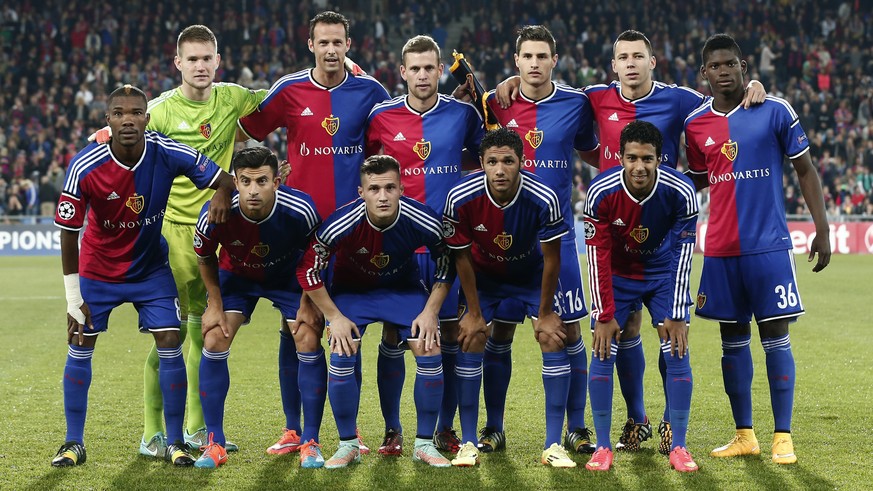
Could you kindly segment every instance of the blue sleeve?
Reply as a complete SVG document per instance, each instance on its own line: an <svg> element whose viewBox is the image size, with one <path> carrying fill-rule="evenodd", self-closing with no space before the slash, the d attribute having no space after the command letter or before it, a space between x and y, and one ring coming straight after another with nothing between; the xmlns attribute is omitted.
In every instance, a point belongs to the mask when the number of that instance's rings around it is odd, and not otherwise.
<svg viewBox="0 0 873 491"><path fill-rule="evenodd" d="M672 320L686 320L689 315L689 309L691 304L690 287L690 278L692 267L692 260L696 239L696 228L698 216L698 208L695 191L688 177L682 176L684 184L681 188L684 192L676 192L677 197L673 215L673 225L671 229L670 237L672 242L671 270L672 297L670 301L671 310L669 315Z"/></svg>
<svg viewBox="0 0 873 491"><path fill-rule="evenodd" d="M574 140L574 148L580 151L590 151L598 148L599 142L594 130L594 117L590 101L587 95L582 94L584 99L580 111L580 121L578 130Z"/></svg>

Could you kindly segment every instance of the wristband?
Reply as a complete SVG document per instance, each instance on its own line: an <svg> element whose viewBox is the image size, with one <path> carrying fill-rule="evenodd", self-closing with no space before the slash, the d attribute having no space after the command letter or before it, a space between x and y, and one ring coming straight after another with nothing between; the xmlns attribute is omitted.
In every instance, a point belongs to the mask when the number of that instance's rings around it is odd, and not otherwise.
<svg viewBox="0 0 873 491"><path fill-rule="evenodd" d="M85 316L80 307L85 303L81 295L79 283L79 275L76 273L70 274L64 275L64 283L67 306L67 313L75 319L80 324L85 324Z"/></svg>

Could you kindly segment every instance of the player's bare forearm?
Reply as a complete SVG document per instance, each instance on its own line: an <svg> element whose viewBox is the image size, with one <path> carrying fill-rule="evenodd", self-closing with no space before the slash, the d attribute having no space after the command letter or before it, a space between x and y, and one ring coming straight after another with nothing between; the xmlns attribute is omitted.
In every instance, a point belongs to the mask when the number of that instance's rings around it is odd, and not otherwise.
<svg viewBox="0 0 873 491"><path fill-rule="evenodd" d="M690 171L686 171L684 174L691 179L695 187L696 191L700 191L708 187L709 187L709 181L706 173L694 173Z"/></svg>
<svg viewBox="0 0 873 491"><path fill-rule="evenodd" d="M218 263L215 254L205 257L198 257L198 268L206 290L209 306L214 306L223 312L223 302L220 289L220 285L218 275Z"/></svg>
<svg viewBox="0 0 873 491"><path fill-rule="evenodd" d="M79 273L79 245L78 241L80 232L62 229L60 243L61 249L62 269L63 275Z"/></svg>
<svg viewBox="0 0 873 491"><path fill-rule="evenodd" d="M478 296L475 274L472 262L471 249L468 247L463 249L457 249L453 251L456 269L460 284L465 296L467 309L467 315L473 314L481 317L482 314Z"/></svg>
<svg viewBox="0 0 873 491"><path fill-rule="evenodd" d="M220 224L225 222L228 218L231 206L231 197L235 188L232 177L227 173L222 170L218 178L213 183L211 187L216 190L209 204L208 217L208 223L215 223Z"/></svg>
<svg viewBox="0 0 873 491"><path fill-rule="evenodd" d="M595 168L599 168L599 164L600 152L596 147L594 150L584 151L577 151L578 154L583 161L589 165Z"/></svg>
<svg viewBox="0 0 873 491"><path fill-rule="evenodd" d="M829 239L830 234L820 179L816 169L813 165L808 151L799 157L792 159L792 163L798 176L802 195L813 218L816 230L816 235L810 248L809 261L811 261L817 253L818 259L812 271L817 272L823 270L829 263L831 255L831 249Z"/></svg>
<svg viewBox="0 0 873 491"><path fill-rule="evenodd" d="M544 259L544 266L542 275L540 304L539 311L539 316L542 317L553 311L552 306L557 286L560 269L560 247L561 239L557 238L547 242L541 242L541 247Z"/></svg>

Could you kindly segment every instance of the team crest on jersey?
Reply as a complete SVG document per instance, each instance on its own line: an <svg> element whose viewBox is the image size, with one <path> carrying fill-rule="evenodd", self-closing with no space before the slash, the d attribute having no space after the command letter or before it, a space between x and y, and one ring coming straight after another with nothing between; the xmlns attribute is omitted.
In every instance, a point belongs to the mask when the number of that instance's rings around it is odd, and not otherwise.
<svg viewBox="0 0 873 491"><path fill-rule="evenodd" d="M706 293L699 293L697 297L697 301L696 303L697 309L702 309L704 306L706 302L707 298L705 294Z"/></svg>
<svg viewBox="0 0 873 491"><path fill-rule="evenodd" d="M201 134L204 138L209 139L212 133L211 123L207 121L203 121L200 125L199 129Z"/></svg>
<svg viewBox="0 0 873 491"><path fill-rule="evenodd" d="M127 198L125 205L137 214L141 213L144 208L145 201L144 196L134 193L135 194Z"/></svg>
<svg viewBox="0 0 873 491"><path fill-rule="evenodd" d="M525 136L525 140L535 149L539 147L543 140L544 135L542 130L538 130L536 127L533 129L528 131Z"/></svg>
<svg viewBox="0 0 873 491"><path fill-rule="evenodd" d="M413 150L420 159L426 160L429 155L431 151L431 141L425 141L422 137L421 141L414 143Z"/></svg>
<svg viewBox="0 0 873 491"><path fill-rule="evenodd" d="M649 229L645 228L639 225L628 234L636 241L641 244L646 241L649 235Z"/></svg>
<svg viewBox="0 0 873 491"><path fill-rule="evenodd" d="M257 256L263 258L269 253L270 249L269 244L259 243L252 248L250 252Z"/></svg>
<svg viewBox="0 0 873 491"><path fill-rule="evenodd" d="M500 248L505 251L509 249L512 245L513 241L512 234L507 234L505 231L495 237L493 241Z"/></svg>
<svg viewBox="0 0 873 491"><path fill-rule="evenodd" d="M587 220L583 222L584 236L587 241L595 237L596 231L595 225Z"/></svg>
<svg viewBox="0 0 873 491"><path fill-rule="evenodd" d="M444 219L442 223L442 233L444 238L452 238L455 234L455 228L453 224L448 220Z"/></svg>
<svg viewBox="0 0 873 491"><path fill-rule="evenodd" d="M721 153L731 161L734 161L737 156L738 152L738 146L737 142L729 141L723 144L721 149Z"/></svg>
<svg viewBox="0 0 873 491"><path fill-rule="evenodd" d="M384 268L388 265L389 261L389 256L383 253L379 253L371 258L370 261L371 263L380 269Z"/></svg>
<svg viewBox="0 0 873 491"><path fill-rule="evenodd" d="M330 136L334 136L337 132L339 128L340 122L339 118L332 115L323 119L321 125Z"/></svg>

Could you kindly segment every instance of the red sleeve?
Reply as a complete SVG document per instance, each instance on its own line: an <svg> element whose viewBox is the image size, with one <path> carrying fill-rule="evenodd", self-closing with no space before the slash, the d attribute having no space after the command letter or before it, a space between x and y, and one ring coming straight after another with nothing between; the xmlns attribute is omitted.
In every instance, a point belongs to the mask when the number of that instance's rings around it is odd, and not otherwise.
<svg viewBox="0 0 873 491"><path fill-rule="evenodd" d="M246 134L252 138L259 141L263 141L267 135L278 128L287 126L286 116L288 115L288 103L287 99L290 95L287 89L281 89L276 92L271 91L260 105L256 111L244 117L239 120L239 125Z"/></svg>
<svg viewBox="0 0 873 491"><path fill-rule="evenodd" d="M689 170L695 174L707 174L707 168L705 156L697 143L693 134L689 134L687 126L686 127L686 157L688 162Z"/></svg>
<svg viewBox="0 0 873 491"><path fill-rule="evenodd" d="M584 223L585 240L588 258L589 287L591 294L593 307L591 313L592 318L600 322L608 322L614 318L615 310L612 281L611 262L612 239L610 234L608 221L601 219L601 221L586 215Z"/></svg>
<svg viewBox="0 0 873 491"><path fill-rule="evenodd" d="M380 125L376 117L374 117L369 120L366 131L365 138L365 155L370 156L379 154L383 147L383 144L379 137L381 130L379 129Z"/></svg>

